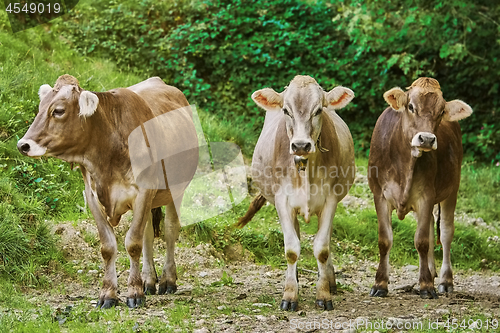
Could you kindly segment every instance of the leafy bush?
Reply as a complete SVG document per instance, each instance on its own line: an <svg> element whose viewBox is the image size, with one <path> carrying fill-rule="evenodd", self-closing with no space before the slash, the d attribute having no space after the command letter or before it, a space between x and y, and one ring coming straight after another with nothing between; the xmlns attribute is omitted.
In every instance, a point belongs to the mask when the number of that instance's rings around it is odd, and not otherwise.
<svg viewBox="0 0 500 333"><path fill-rule="evenodd" d="M251 101L249 96L257 89L267 86L280 90L297 74L313 75L326 90L341 84L353 89L357 96L347 110L340 112L353 132L357 152L366 152L375 121L386 105L381 95L393 86L407 87L419 76L432 76L440 81L446 99L461 98L475 109L473 116L462 122L466 152L488 161L499 159L500 126L492 120L499 107L497 78L500 71L499 59L500 48L487 47L499 38L500 4L483 1L460 0L432 2L425 0L414 1L402 0L389 2L352 0L336 2L288 0L231 1L227 0L177 1L158 2L153 0L130 1L99 0L82 3L56 30L61 31L80 53L113 59L122 68L141 75L159 75L185 92L190 101L222 118L244 125L249 136L262 126L263 114ZM482 139L474 139L482 125L489 130Z"/></svg>

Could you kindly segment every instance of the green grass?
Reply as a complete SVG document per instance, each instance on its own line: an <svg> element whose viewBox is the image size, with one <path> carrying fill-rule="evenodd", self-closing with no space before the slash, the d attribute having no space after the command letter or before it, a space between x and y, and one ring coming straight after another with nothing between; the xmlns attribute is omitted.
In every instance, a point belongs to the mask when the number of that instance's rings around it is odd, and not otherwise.
<svg viewBox="0 0 500 333"><path fill-rule="evenodd" d="M457 202L457 211L467 213L475 217L479 217L483 218L485 222L498 228L500 227L500 209L498 204L500 201L500 166L493 165L479 165L473 162L467 162L462 167L462 174L458 201Z"/></svg>

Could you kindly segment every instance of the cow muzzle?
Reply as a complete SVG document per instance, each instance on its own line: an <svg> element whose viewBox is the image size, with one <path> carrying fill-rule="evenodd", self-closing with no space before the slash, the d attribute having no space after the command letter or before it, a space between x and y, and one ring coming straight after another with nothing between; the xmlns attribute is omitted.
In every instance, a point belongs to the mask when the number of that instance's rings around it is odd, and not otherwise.
<svg viewBox="0 0 500 333"><path fill-rule="evenodd" d="M33 157L38 157L43 156L46 152L47 149L37 144L37 143L30 139L20 139L17 144L18 149L23 155Z"/></svg>
<svg viewBox="0 0 500 333"><path fill-rule="evenodd" d="M432 150L436 150L437 148L437 139L435 135L431 133L425 132L418 132L413 138L411 142L412 149L413 148L417 148L421 151L427 152Z"/></svg>

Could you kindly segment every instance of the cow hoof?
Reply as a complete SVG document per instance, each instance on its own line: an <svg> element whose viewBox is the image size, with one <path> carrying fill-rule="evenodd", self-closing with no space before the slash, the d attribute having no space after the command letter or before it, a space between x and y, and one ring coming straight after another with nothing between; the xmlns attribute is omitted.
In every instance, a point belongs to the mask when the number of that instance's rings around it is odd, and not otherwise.
<svg viewBox="0 0 500 333"><path fill-rule="evenodd" d="M296 311L298 307L298 302L290 302L286 300L282 300L280 307L281 310L285 311L289 310L290 311Z"/></svg>
<svg viewBox="0 0 500 333"><path fill-rule="evenodd" d="M158 293L159 295L168 294L173 294L177 291L177 287L174 283L174 285L160 285L159 288Z"/></svg>
<svg viewBox="0 0 500 333"><path fill-rule="evenodd" d="M449 293L453 292L453 285L449 285L441 284L438 287L438 292L442 294L445 293Z"/></svg>
<svg viewBox="0 0 500 333"><path fill-rule="evenodd" d="M433 289L429 290L431 291L423 290L421 290L420 293L420 297L423 299L438 299L438 295L437 295L435 290Z"/></svg>
<svg viewBox="0 0 500 333"><path fill-rule="evenodd" d="M146 286L144 287L144 291L145 295L155 295L156 293L156 288L153 284L153 286Z"/></svg>
<svg viewBox="0 0 500 333"><path fill-rule="evenodd" d="M378 289L374 287L371 288L369 295L373 297L386 297L388 294L388 290L382 289Z"/></svg>
<svg viewBox="0 0 500 333"><path fill-rule="evenodd" d="M98 304L97 302L96 308L107 309L114 307L118 304L118 300L116 299L107 299L103 300L99 299Z"/></svg>
<svg viewBox="0 0 500 333"><path fill-rule="evenodd" d="M140 298L127 297L126 303L129 308L135 308L140 307L145 305L145 297Z"/></svg>
<svg viewBox="0 0 500 333"><path fill-rule="evenodd" d="M324 302L326 301L320 300L316 300L316 306L321 309L324 310L329 311L333 310L333 304L331 300Z"/></svg>

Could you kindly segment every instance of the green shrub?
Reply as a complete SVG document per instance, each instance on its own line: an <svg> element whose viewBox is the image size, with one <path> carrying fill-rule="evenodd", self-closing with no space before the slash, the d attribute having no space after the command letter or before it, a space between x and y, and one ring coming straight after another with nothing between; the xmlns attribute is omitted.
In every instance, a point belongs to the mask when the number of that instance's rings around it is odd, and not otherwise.
<svg viewBox="0 0 500 333"><path fill-rule="evenodd" d="M500 4L483 1L460 0L432 2L424 0L415 1L403 0L387 2L358 0L326 2L321 1L279 0L240 1L216 0L159 2L151 0L134 1L98 0L82 3L58 28L81 54L113 59L122 69L145 75L159 75L185 92L191 102L223 119L245 126L245 133L252 133L262 127L263 113L251 101L249 96L257 89L267 86L280 90L297 74L313 75L326 90L340 84L354 89L356 97L349 107L340 112L354 134L356 151L366 153L373 127L378 116L386 107L382 94L394 86L406 87L419 76L432 76L439 80L446 100L461 98L472 106L474 114L463 122L465 151L469 154L485 161L499 160L500 126L492 120L499 107L497 78L500 72L500 47L487 47L497 40L499 31L496 22L500 21Z"/></svg>

